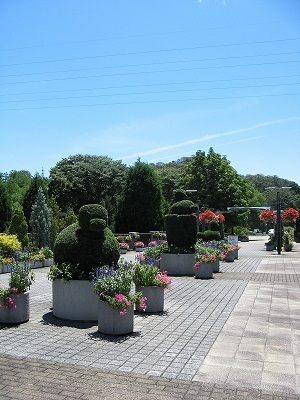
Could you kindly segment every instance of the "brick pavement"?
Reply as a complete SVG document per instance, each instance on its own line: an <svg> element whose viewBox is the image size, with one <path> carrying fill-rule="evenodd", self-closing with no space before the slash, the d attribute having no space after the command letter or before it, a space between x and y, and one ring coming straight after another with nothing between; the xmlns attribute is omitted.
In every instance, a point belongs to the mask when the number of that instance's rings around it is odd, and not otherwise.
<svg viewBox="0 0 300 400"><path fill-rule="evenodd" d="M174 278L173 288L166 292L166 311L163 315L135 316L135 334L125 337L117 338L100 336L96 331L96 326L89 324L64 323L53 317L50 310L51 302L51 284L47 279L45 269L37 270L37 279L31 291L31 299L32 309L30 322L17 327L0 329L0 399L17 398L46 398L44 392L48 386L49 398L80 398L112 398L121 393L123 398L155 398L150 392L153 388L156 399L184 398L188 399L239 398L246 397L257 398L288 398L296 398L289 389L280 395L280 388L274 388L270 383L269 388L277 392L276 397L272 397L272 392L244 388L250 386L247 379L236 382L230 386L218 383L213 379L205 383L191 381L197 378L216 339L224 337L222 330L228 318L234 310L246 287L257 283L265 285L296 282L299 288L297 261L297 254L284 254L279 259L276 254L268 255L263 251L257 257L257 251L263 250L263 242L242 243L239 260L228 264L222 263L222 273L217 275L217 279L209 281L201 281L190 278ZM3 373L4 365L8 365L16 371L17 383L25 379L28 392L25 397L18 396L19 385L14 385L13 396L9 398L5 388L12 386L11 373ZM51 378L59 367L66 379L59 384L63 391L63 386L67 391L62 394L57 392ZM280 261L275 269L265 272L260 270L262 257L266 257L265 266L270 266L275 260L279 260L289 266L284 273L280 268ZM32 386L31 374L36 374L36 367L41 374L42 378ZM80 369L81 380L73 380L69 377ZM126 382L135 382L136 379L145 379L144 385L140 381L137 388ZM83 393L71 389L79 382ZM170 386L179 388L176 395L169 390ZM0 285L8 278L2 275L0 279ZM95 377L102 374L100 383ZM117 380L116 387L109 379ZM31 363L40 363L43 367L38 367ZM102 377L105 384L101 387Z"/></svg>

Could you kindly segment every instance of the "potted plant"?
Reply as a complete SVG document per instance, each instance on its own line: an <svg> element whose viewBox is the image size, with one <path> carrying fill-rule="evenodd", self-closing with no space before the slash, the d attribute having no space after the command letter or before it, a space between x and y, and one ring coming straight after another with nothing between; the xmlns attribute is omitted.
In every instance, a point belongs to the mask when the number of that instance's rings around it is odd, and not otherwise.
<svg viewBox="0 0 300 400"><path fill-rule="evenodd" d="M100 205L96 204L90 204L80 207L78 222L71 225L62 230L57 237L54 246L54 264L50 269L49 277L52 281L53 307L53 315L61 319L80 321L96 321L98 314L98 299L94 291L94 286L92 281L92 277L99 266L116 264L119 259L119 244L111 231L107 226L108 215L106 209Z"/></svg>
<svg viewBox="0 0 300 400"><path fill-rule="evenodd" d="M45 247L40 250L40 253L44 255L45 259L43 262L43 266L46 267L50 267L53 263L53 252L49 247Z"/></svg>
<svg viewBox="0 0 300 400"><path fill-rule="evenodd" d="M44 254L40 252L39 252L30 256L29 257L30 262L31 260L31 265L34 269L43 267L45 260L46 259Z"/></svg>
<svg viewBox="0 0 300 400"><path fill-rule="evenodd" d="M164 311L164 289L168 287L171 283L171 279L166 272L160 272L160 271L157 265L158 263L156 259L151 259L147 258L144 262L137 263L134 268L134 274L133 279L136 286L136 291L141 292L143 296L147 299L147 309L145 310L139 306L137 306L138 311L143 312L152 313L156 313Z"/></svg>
<svg viewBox="0 0 300 400"><path fill-rule="evenodd" d="M274 235L270 235L269 241L265 243L266 249L266 251L271 251L275 250L276 246L276 242L275 237Z"/></svg>
<svg viewBox="0 0 300 400"><path fill-rule="evenodd" d="M135 251L137 252L141 252L143 251L145 246L143 242L141 241L136 241L134 245L135 245Z"/></svg>
<svg viewBox="0 0 300 400"><path fill-rule="evenodd" d="M15 264L13 267L9 281L9 287L7 288L0 289L0 323L9 324L17 324L25 322L29 320L29 289L34 280L34 276L29 265L27 264Z"/></svg>
<svg viewBox="0 0 300 400"><path fill-rule="evenodd" d="M224 245L225 255L224 261L227 262L234 262L234 261L236 258L236 246L229 243L228 243Z"/></svg>
<svg viewBox="0 0 300 400"><path fill-rule="evenodd" d="M172 205L171 210L171 214L166 215L165 219L167 239L168 246L165 246L165 249L161 255L161 260L160 267L161 271L167 271L169 275L194 275L194 271L193 267L195 263L195 246L197 239L197 219L195 214L198 210L198 207L192 201L183 199Z"/></svg>
<svg viewBox="0 0 300 400"><path fill-rule="evenodd" d="M213 279L213 267L214 263L218 268L219 260L219 252L212 248L205 245L201 243L197 243L196 248L197 253L196 253L194 269L195 273L195 278L206 279ZM219 270L219 268L216 269Z"/></svg>
<svg viewBox="0 0 300 400"><path fill-rule="evenodd" d="M14 258L10 257L2 257L1 264L2 262L2 273L10 273L15 262Z"/></svg>
<svg viewBox="0 0 300 400"><path fill-rule="evenodd" d="M119 242L120 252L120 254L126 254L129 249L129 247L128 243L124 242Z"/></svg>
<svg viewBox="0 0 300 400"><path fill-rule="evenodd" d="M111 268L104 267L97 269L94 284L94 290L98 297L98 331L101 333L111 335L125 335L133 332L134 326L134 305L138 304L143 310L146 309L146 300L139 291L134 294L130 294L133 281L133 272L131 268L126 269L121 266L117 271Z"/></svg>
<svg viewBox="0 0 300 400"><path fill-rule="evenodd" d="M284 249L287 253L288 252L292 251L293 247L293 240L290 235L288 231L285 231L283 237L283 241Z"/></svg>

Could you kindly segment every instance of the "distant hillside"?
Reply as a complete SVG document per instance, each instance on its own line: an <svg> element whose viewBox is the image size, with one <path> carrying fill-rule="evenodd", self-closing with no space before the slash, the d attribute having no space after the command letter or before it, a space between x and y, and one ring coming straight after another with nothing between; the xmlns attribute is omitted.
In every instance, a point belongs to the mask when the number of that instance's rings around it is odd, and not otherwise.
<svg viewBox="0 0 300 400"><path fill-rule="evenodd" d="M256 175L245 175L244 178L245 178L251 182L260 192L264 192L266 187L292 187L291 191L295 194L300 194L300 186L295 182L276 176L276 175L273 176L258 174Z"/></svg>

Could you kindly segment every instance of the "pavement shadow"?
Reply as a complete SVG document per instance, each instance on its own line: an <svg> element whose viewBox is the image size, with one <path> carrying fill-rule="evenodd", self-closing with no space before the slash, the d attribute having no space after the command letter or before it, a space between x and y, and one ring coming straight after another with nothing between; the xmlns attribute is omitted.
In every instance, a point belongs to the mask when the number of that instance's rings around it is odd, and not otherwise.
<svg viewBox="0 0 300 400"><path fill-rule="evenodd" d="M88 336L91 340L98 341L104 341L118 344L123 343L128 340L136 337L140 337L142 332L136 331L126 335L109 335L103 334L97 331L98 332L93 332L88 334Z"/></svg>
<svg viewBox="0 0 300 400"><path fill-rule="evenodd" d="M97 325L97 321L75 321L60 319L54 316L52 312L47 312L49 313L45 313L42 317L42 319L40 322L44 325L49 325L61 327L70 327L80 329L88 329L96 325Z"/></svg>
<svg viewBox="0 0 300 400"><path fill-rule="evenodd" d="M158 312L144 312L134 311L134 315L137 316L138 316L144 319L152 316L159 317L164 317L169 315L169 313L168 311Z"/></svg>

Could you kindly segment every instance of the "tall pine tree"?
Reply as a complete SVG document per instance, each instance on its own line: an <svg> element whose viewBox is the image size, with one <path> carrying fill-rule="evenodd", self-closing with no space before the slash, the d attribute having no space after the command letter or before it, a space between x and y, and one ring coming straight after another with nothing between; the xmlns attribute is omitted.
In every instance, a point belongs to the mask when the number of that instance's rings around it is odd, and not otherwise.
<svg viewBox="0 0 300 400"><path fill-rule="evenodd" d="M28 245L29 241L28 232L28 225L25 218L23 211L20 206L14 209L11 221L9 227L9 233L17 235L18 240L21 242L23 247L29 246Z"/></svg>
<svg viewBox="0 0 300 400"><path fill-rule="evenodd" d="M30 219L30 223L32 231L32 238L35 243L39 248L47 246L50 246L51 242L51 212L47 205L45 196L41 187L40 187L38 191L37 197L35 202L32 208Z"/></svg>
<svg viewBox="0 0 300 400"><path fill-rule="evenodd" d="M123 198L120 204L118 216L117 227L119 232L137 231L138 232L148 232L151 230L158 230L162 228L163 222L163 198L161 184L159 177L151 166L138 160L133 167L130 168L125 182L125 188Z"/></svg>

